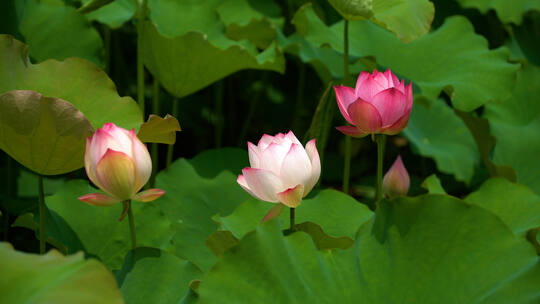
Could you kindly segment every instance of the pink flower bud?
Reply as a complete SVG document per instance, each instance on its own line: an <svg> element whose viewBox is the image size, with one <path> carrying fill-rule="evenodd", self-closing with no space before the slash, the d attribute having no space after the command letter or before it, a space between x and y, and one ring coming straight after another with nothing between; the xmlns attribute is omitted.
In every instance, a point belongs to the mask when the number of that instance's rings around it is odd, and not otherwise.
<svg viewBox="0 0 540 304"><path fill-rule="evenodd" d="M85 167L88 177L93 183L107 194L95 193L79 197L79 200L92 205L106 206L130 199L146 202L154 200L165 193L159 189L150 189L136 194L146 183L151 175L152 167L151 159L147 148L137 137L134 130L128 131L111 123L106 123L102 129L98 129L91 137L87 138L85 157Z"/></svg>
<svg viewBox="0 0 540 304"><path fill-rule="evenodd" d="M347 135L355 137L362 137L367 135L376 133L392 135L398 134L406 127L412 110L413 101L412 82L405 86L403 80L400 82L398 78L389 70L383 73L375 70L372 75L366 72L362 72L359 76L356 84L356 88L352 88L344 86L335 86L334 88L339 109L343 117L353 126L345 126L337 127L338 130Z"/></svg>
<svg viewBox="0 0 540 304"><path fill-rule="evenodd" d="M383 192L386 197L390 198L398 196L403 196L407 194L409 188L410 182L409 176L400 156L398 156L390 169L385 175L383 179L383 186L382 184Z"/></svg>
<svg viewBox="0 0 540 304"><path fill-rule="evenodd" d="M280 202L290 207L296 208L305 196L311 191L319 179L321 168L319 156L314 139L308 142L304 148L291 130L286 134L280 133L274 136L264 135L256 146L248 141L249 158L251 167L247 167L243 169L237 180L238 184L254 197L261 200L275 203Z"/></svg>

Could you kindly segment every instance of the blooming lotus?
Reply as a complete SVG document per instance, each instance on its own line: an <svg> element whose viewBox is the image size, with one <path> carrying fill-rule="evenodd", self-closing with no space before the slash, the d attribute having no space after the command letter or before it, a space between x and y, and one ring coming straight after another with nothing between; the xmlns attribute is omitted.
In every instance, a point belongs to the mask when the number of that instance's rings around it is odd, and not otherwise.
<svg viewBox="0 0 540 304"><path fill-rule="evenodd" d="M383 179L383 186L382 184L383 192L386 197L390 198L398 196L403 196L407 194L409 188L410 182L409 176L400 156L399 155L389 170L385 175Z"/></svg>
<svg viewBox="0 0 540 304"><path fill-rule="evenodd" d="M137 193L146 183L151 175L152 167L151 159L147 148L137 137L134 130L128 131L111 123L106 123L103 128L96 131L93 136L87 138L85 157L85 169L90 180L107 194L97 193L88 194L78 198L89 205L106 206L130 199L145 202L153 201L165 193L161 189L151 189Z"/></svg>
<svg viewBox="0 0 540 304"><path fill-rule="evenodd" d="M281 203L292 208L297 207L305 196L310 192L317 182L320 176L321 168L319 156L314 139L309 141L304 148L291 130L286 134L279 133L275 136L265 135L261 138L257 145L248 142L250 167L244 168L238 177L237 181L239 185L255 198L268 202Z"/></svg>
<svg viewBox="0 0 540 304"><path fill-rule="evenodd" d="M413 103L412 82L405 86L403 80L400 82L398 78L389 70L383 73L375 70L372 74L363 71L359 76L355 88L343 86L335 86L334 88L339 109L343 117L353 126L345 126L337 127L338 130L347 135L355 137L361 137L371 134L383 134L394 135L399 133L406 127L411 113Z"/></svg>

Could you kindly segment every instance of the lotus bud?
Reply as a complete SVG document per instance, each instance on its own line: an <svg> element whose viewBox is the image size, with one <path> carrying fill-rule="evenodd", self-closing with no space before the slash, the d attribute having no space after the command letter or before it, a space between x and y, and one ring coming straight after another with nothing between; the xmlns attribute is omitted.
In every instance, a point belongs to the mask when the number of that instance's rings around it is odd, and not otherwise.
<svg viewBox="0 0 540 304"><path fill-rule="evenodd" d="M152 162L147 148L137 137L134 130L128 131L111 123L107 123L95 132L92 137L87 138L85 157L85 167L88 178L98 187L106 193L93 193L82 196L78 199L90 205L107 206L128 200L134 200L144 202L152 201L162 196L165 192L159 189L151 189L140 192L139 191L147 182L151 174L152 168Z"/></svg>
<svg viewBox="0 0 540 304"><path fill-rule="evenodd" d="M410 185L410 181L408 173L404 165L400 156L398 156L390 169L385 175L383 179L383 184L382 186L383 192L387 198L391 198L399 196L405 196L407 193Z"/></svg>

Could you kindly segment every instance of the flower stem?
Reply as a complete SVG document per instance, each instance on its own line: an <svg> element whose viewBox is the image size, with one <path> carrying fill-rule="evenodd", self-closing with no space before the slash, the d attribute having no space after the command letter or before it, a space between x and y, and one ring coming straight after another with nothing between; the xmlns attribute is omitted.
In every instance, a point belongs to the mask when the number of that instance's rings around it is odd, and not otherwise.
<svg viewBox="0 0 540 304"><path fill-rule="evenodd" d="M137 23L136 27L137 33L137 100L142 113L145 118L145 111L144 88L144 66L142 53L143 43L144 43L143 38L144 23L146 11L146 0L138 0L134 1L138 4L137 13Z"/></svg>
<svg viewBox="0 0 540 304"><path fill-rule="evenodd" d="M290 230L291 232L294 231L295 221L295 208L290 207Z"/></svg>
<svg viewBox="0 0 540 304"><path fill-rule="evenodd" d="M345 136L345 154L343 176L343 181L342 188L343 192L348 194L349 192L350 169L351 161L351 136ZM349 45L348 36L348 20L345 20L344 27L344 73L343 84L347 85L349 81L349 50L348 43Z"/></svg>
<svg viewBox="0 0 540 304"><path fill-rule="evenodd" d="M382 176L383 166L384 152L386 139L386 135L382 134L378 134L374 136L377 144L377 164L376 187L376 206L378 203L382 198Z"/></svg>
<svg viewBox="0 0 540 304"><path fill-rule="evenodd" d="M171 164L173 159L174 149L174 144L170 145L168 145L167 151L166 164L167 169ZM176 98L174 98L173 101L172 115L176 118L178 119L178 114L179 100Z"/></svg>
<svg viewBox="0 0 540 304"><path fill-rule="evenodd" d="M44 254L46 250L46 238L45 234L46 226L46 207L44 199L43 175L38 175L38 199L39 203L40 225L39 233L40 237L40 254Z"/></svg>
<svg viewBox="0 0 540 304"><path fill-rule="evenodd" d="M128 218L130 230L131 240L132 245L132 249L135 249L136 247L136 238L134 221L134 217L131 204L131 200L128 200L124 203L127 203L128 207Z"/></svg>

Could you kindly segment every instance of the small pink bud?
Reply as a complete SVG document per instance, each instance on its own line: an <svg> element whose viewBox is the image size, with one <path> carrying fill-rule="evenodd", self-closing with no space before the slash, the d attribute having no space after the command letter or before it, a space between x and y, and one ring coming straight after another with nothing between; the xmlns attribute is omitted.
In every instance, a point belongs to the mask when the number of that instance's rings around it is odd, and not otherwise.
<svg viewBox="0 0 540 304"><path fill-rule="evenodd" d="M390 169L385 175L383 179L383 183L382 188L383 188L383 192L387 198L391 198L399 196L403 196L407 194L409 188L410 182L409 176L400 156L398 156Z"/></svg>

